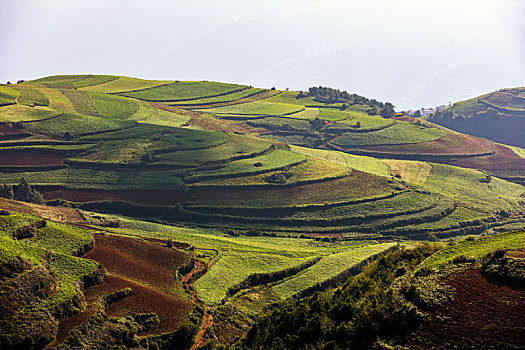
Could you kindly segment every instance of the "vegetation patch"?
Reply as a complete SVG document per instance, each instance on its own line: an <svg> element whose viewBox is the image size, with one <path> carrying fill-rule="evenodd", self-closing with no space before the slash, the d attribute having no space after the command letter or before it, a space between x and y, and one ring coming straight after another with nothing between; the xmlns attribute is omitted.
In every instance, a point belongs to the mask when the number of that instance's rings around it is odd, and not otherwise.
<svg viewBox="0 0 525 350"><path fill-rule="evenodd" d="M217 96L235 92L246 89L248 87L242 85L211 82L177 82L136 91L126 92L120 94L129 97L152 101L166 102L198 99L200 98Z"/></svg>

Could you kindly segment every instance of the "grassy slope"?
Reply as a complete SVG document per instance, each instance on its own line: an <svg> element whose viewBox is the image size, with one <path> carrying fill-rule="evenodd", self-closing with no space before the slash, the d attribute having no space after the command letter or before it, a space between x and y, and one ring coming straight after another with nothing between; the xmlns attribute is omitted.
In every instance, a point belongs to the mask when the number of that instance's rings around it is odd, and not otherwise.
<svg viewBox="0 0 525 350"><path fill-rule="evenodd" d="M246 86L234 84L230 84L210 82L177 82L168 84L136 91L120 93L124 96L146 100L155 101L177 101L200 98L208 97L216 95L225 94L238 90L247 88Z"/></svg>

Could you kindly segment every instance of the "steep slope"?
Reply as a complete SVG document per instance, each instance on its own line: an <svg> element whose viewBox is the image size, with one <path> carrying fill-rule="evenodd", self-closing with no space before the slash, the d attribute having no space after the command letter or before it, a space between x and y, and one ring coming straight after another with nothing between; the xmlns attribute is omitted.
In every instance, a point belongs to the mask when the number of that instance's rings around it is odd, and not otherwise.
<svg viewBox="0 0 525 350"><path fill-rule="evenodd" d="M522 132L525 128L525 88L513 88L498 91L465 101L455 103L454 105L444 110L431 115L427 120L464 133L490 139L500 143L521 147L525 147L525 140Z"/></svg>

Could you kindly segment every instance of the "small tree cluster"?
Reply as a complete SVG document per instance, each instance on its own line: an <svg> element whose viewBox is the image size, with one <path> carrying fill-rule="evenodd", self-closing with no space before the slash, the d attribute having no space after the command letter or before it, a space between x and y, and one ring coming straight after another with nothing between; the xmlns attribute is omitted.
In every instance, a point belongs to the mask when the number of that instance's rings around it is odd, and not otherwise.
<svg viewBox="0 0 525 350"><path fill-rule="evenodd" d="M24 177L22 177L18 186L14 187L14 189L12 185L6 183L4 179L3 183L0 186L0 197L33 203L42 204L44 203L44 199L41 193L32 188Z"/></svg>

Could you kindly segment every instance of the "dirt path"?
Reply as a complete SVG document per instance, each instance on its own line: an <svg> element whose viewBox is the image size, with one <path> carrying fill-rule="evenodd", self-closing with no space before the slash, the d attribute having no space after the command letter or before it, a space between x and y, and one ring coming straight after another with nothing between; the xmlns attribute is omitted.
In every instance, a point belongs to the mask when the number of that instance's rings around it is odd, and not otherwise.
<svg viewBox="0 0 525 350"><path fill-rule="evenodd" d="M206 331L213 323L213 318L211 314L206 311L205 310L204 317L204 321L203 326L199 332L197 336L195 344L193 345L191 349L193 349L197 348L202 345L203 345L204 341L204 335Z"/></svg>

